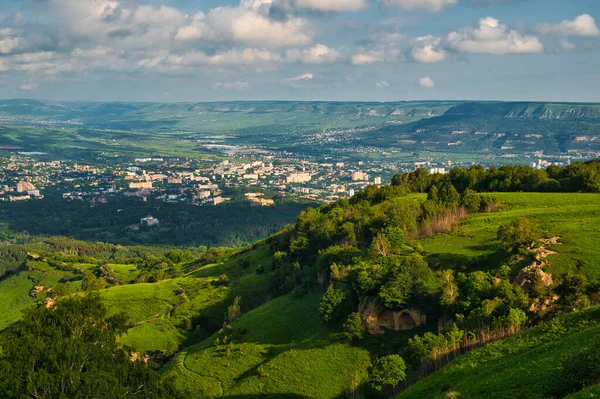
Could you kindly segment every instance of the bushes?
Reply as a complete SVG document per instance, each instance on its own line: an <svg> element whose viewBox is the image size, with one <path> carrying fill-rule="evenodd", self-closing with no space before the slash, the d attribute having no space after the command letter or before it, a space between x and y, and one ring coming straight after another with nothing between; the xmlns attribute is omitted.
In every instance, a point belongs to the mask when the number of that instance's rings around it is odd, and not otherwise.
<svg viewBox="0 0 600 399"><path fill-rule="evenodd" d="M337 289L330 285L321 299L319 307L319 312L324 321L329 321L339 315L339 310L340 306L344 301L346 299L347 295L346 291L342 289Z"/></svg>
<svg viewBox="0 0 600 399"><path fill-rule="evenodd" d="M362 339L364 334L366 330L365 326L359 314L360 313L352 312L348 317L343 327L345 332L346 337L350 340L358 340Z"/></svg>
<svg viewBox="0 0 600 399"><path fill-rule="evenodd" d="M526 218L518 218L510 222L501 225L498 231L497 237L501 242L503 247L509 252L516 252L523 247L532 245L533 243L541 238L541 232L538 226L530 220Z"/></svg>
<svg viewBox="0 0 600 399"><path fill-rule="evenodd" d="M390 355L378 359L375 364L371 373L370 381L370 385L377 390L381 391L384 386L388 385L395 386L406 378L406 366L403 358L398 355Z"/></svg>

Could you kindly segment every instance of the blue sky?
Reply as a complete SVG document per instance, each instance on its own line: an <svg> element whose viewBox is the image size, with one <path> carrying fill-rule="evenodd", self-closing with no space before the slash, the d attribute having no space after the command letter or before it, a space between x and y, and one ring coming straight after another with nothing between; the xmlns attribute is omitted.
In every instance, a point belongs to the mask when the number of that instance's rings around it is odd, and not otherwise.
<svg viewBox="0 0 600 399"><path fill-rule="evenodd" d="M0 4L0 97L60 100L145 101L201 101L261 99L290 100L361 100L378 101L427 99L476 99L574 101L600 101L600 0L179 0L3 0Z"/></svg>

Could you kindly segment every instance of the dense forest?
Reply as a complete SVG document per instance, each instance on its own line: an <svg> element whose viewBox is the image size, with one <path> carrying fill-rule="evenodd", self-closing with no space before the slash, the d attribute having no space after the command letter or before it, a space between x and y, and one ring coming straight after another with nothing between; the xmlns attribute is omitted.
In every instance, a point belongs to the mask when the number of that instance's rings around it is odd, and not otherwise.
<svg viewBox="0 0 600 399"><path fill-rule="evenodd" d="M183 203L143 202L138 200L122 198L92 206L86 201L69 200L53 195L48 195L43 200L12 203L0 203L0 219L5 227L4 236L13 232L26 232L32 235L67 236L83 240L101 241L125 245L149 244L154 245L193 245L238 247L247 245L276 232L288 223L292 223L299 212L311 204L292 201L285 201L273 207L252 207L245 201L227 203L217 206L192 206ZM140 219L149 215L159 219L161 225L149 228L139 228Z"/></svg>

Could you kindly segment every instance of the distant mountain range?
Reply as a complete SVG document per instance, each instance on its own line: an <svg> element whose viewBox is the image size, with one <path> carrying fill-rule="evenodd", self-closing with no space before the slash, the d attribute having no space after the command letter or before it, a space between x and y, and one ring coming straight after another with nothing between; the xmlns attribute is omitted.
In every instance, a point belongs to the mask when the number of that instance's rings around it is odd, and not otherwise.
<svg viewBox="0 0 600 399"><path fill-rule="evenodd" d="M360 146L397 149L409 152L427 152L505 156L512 156L539 151L553 155L598 153L600 149L600 104L533 102L416 101L383 103L373 102L320 102L254 101L198 103L60 102L17 99L19 100L0 100L0 125L29 124L70 125L86 129L157 132L172 135L186 134L190 137L201 137L216 134L230 134L237 140L234 144L258 144L273 148L319 152L323 147L323 142L304 143L305 135L323 132L341 131L342 135L326 145L340 149ZM23 144L8 139L5 144Z"/></svg>

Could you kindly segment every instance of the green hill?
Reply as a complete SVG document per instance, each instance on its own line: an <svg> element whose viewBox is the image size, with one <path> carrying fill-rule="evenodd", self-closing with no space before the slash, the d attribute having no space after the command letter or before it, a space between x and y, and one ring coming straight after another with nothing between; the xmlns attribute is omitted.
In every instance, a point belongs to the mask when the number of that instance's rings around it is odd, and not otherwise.
<svg viewBox="0 0 600 399"><path fill-rule="evenodd" d="M545 399L553 396L554 392L558 392L556 397L563 397L566 391L573 389L579 391L576 381L586 370L572 370L570 366L575 362L583 369L585 355L594 352L598 356L598 344L600 340L600 306L591 309L555 319L522 334L489 344L460 357L429 377L424 379L397 396L398 399L447 398L451 397L470 398L508 399L515 398ZM598 393L598 387L592 387L568 398L589 398Z"/></svg>
<svg viewBox="0 0 600 399"><path fill-rule="evenodd" d="M395 177L390 187L370 187L353 198L304 210L293 225L241 252L215 248L206 252L192 248L186 251L165 247L125 247L55 238L36 239L19 247L23 262L0 282L0 329L18 321L24 308L54 295L67 296L78 289L98 292L110 315L124 314L128 322L118 342L135 357L146 360L174 382L184 397L287 397L328 398L386 396L403 376L374 381L376 367L389 355L402 355L410 383L423 378L399 396L411 398L474 398L563 397L586 388L579 397L594 394L600 372L588 354L595 354L600 331L600 280L600 196L592 193L488 192L491 188L540 190L549 187L590 191L597 190L597 162L545 173L522 168L456 170L447 175L430 175L423 170ZM564 375L574 386L554 384Z"/></svg>
<svg viewBox="0 0 600 399"><path fill-rule="evenodd" d="M316 293L299 298L293 295L287 295L276 299L244 315L225 329L200 344L185 349L172 360L167 373L176 377L176 384L191 397L223 396L228 397L248 397L255 396L328 398L337 397L351 391L367 377L370 364L369 351L348 344L338 332L323 325L317 310L320 294Z"/></svg>

